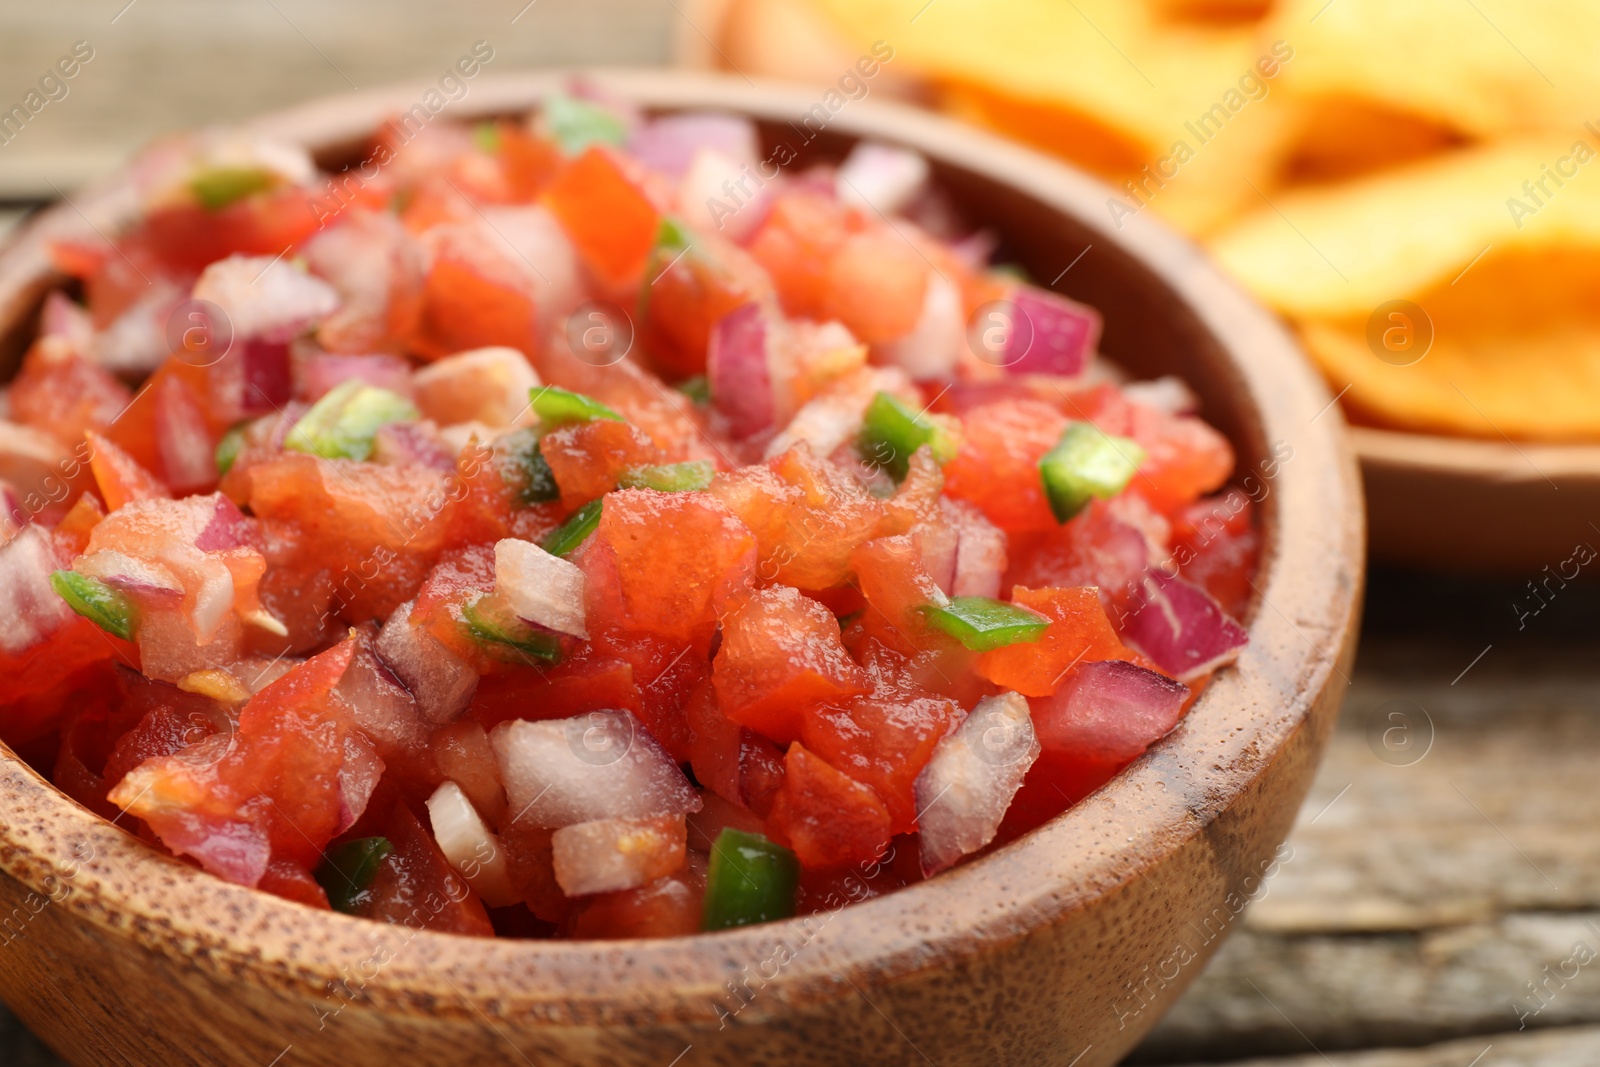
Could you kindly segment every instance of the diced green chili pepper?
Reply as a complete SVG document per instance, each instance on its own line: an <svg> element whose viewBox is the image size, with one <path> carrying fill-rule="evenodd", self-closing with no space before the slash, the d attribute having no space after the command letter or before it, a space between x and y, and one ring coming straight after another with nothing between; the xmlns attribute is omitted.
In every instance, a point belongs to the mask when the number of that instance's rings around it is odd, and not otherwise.
<svg viewBox="0 0 1600 1067"><path fill-rule="evenodd" d="M705 405L710 403L711 396L708 376L698 375L678 383L676 387L679 392L688 397L697 405Z"/></svg>
<svg viewBox="0 0 1600 1067"><path fill-rule="evenodd" d="M1145 449L1129 438L1105 434L1087 422L1071 422L1064 430L1057 445L1041 459L1038 464L1046 496L1058 522L1065 523L1076 515L1094 498L1109 498L1115 496L1125 488L1145 458Z"/></svg>
<svg viewBox="0 0 1600 1067"><path fill-rule="evenodd" d="M530 392L531 405L546 428L603 419L623 421L622 416L609 407L585 395L552 386L540 386Z"/></svg>
<svg viewBox="0 0 1600 1067"><path fill-rule="evenodd" d="M955 456L956 444L950 434L927 414L915 411L898 398L887 392L878 392L867 410L857 446L867 461L886 470L897 482L903 480L908 471L910 458L924 443L930 447L936 460L943 465Z"/></svg>
<svg viewBox="0 0 1600 1067"><path fill-rule="evenodd" d="M235 425L225 432L216 447L214 455L219 476L227 474L231 469L244 445L246 431L249 423L242 422Z"/></svg>
<svg viewBox="0 0 1600 1067"><path fill-rule="evenodd" d="M565 557L578 547L597 527L601 517L603 498L599 498L584 505L570 517L566 523L546 536L541 546L554 556Z"/></svg>
<svg viewBox="0 0 1600 1067"><path fill-rule="evenodd" d="M325 891L333 910L355 915L370 898L370 890L383 860L394 851L388 838L378 836L350 840L326 851L313 876Z"/></svg>
<svg viewBox="0 0 1600 1067"><path fill-rule="evenodd" d="M342 458L365 460L372 455L374 438L381 427L391 423L416 420L420 416L417 410L407 399L387 390L351 379L341 383L318 400L294 426L286 437L284 448L310 453L331 459Z"/></svg>
<svg viewBox="0 0 1600 1067"><path fill-rule="evenodd" d="M487 153L495 153L499 151L500 143L500 135L497 126L491 122L483 122L474 125L472 132L473 140L476 147Z"/></svg>
<svg viewBox="0 0 1600 1067"><path fill-rule="evenodd" d="M1051 623L1048 618L1034 611L1002 601L985 597L962 596L953 598L947 606L925 605L920 609L934 627L955 638L972 651L986 651L1014 644L1036 642Z"/></svg>
<svg viewBox="0 0 1600 1067"><path fill-rule="evenodd" d="M593 144L607 144L617 146L625 144L628 134L627 126L619 116L601 105L560 94L553 94L545 100L543 114L551 135L565 155L577 155Z"/></svg>
<svg viewBox="0 0 1600 1067"><path fill-rule="evenodd" d="M794 853L761 835L725 827L712 845L702 915L702 930L712 931L781 919L793 915L800 867Z"/></svg>
<svg viewBox="0 0 1600 1067"><path fill-rule="evenodd" d="M542 454L539 433L532 428L521 428L501 437L495 443L495 450L510 461L510 470L506 471L507 480L513 484L520 504L526 506L560 499L560 491L548 462Z"/></svg>
<svg viewBox="0 0 1600 1067"><path fill-rule="evenodd" d="M88 619L107 633L125 640L133 640L138 620L137 605L123 593L100 580L68 570L59 570L52 573L49 580L53 588L76 613Z"/></svg>
<svg viewBox="0 0 1600 1067"><path fill-rule="evenodd" d="M708 488L715 474L715 466L711 461L702 460L636 468L623 472L618 481L619 486L626 488L646 488L666 492L698 491Z"/></svg>
<svg viewBox="0 0 1600 1067"><path fill-rule="evenodd" d="M224 166L209 168L198 173L189 181L189 188L202 207L208 211L218 211L252 194L266 190L278 184L278 178L272 171L259 167Z"/></svg>
<svg viewBox="0 0 1600 1067"><path fill-rule="evenodd" d="M480 596L463 604L462 617L469 632L476 640L495 645L501 645L540 659L553 662L559 660L561 655L560 639L557 635L537 629L517 617L492 596Z"/></svg>

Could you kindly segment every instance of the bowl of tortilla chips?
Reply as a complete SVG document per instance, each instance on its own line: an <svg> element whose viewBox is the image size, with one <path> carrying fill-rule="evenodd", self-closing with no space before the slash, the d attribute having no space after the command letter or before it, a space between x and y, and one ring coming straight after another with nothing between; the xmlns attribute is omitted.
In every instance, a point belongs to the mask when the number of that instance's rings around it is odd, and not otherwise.
<svg viewBox="0 0 1600 1067"><path fill-rule="evenodd" d="M891 54L869 91L910 97L1065 157L1106 180L1106 211L1113 224L1148 211L1202 242L1229 272L1297 329L1349 418L1368 488L1371 550L1376 560L1459 569L1534 571L1600 534L1600 278L1600 67L1591 57L1600 32L1600 6L1588 0L1469 4L1451 0L917 0L706 0L683 11L679 56L684 63L826 85L818 104L827 115L854 102L847 69L864 44ZM1075 269L1094 270L1092 249Z"/></svg>

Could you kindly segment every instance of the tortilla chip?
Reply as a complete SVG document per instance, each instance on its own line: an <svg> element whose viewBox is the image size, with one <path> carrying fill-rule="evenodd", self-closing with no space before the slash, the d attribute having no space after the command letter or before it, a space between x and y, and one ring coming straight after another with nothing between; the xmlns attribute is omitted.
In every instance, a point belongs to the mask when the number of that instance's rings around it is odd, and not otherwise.
<svg viewBox="0 0 1600 1067"><path fill-rule="evenodd" d="M1600 5L1588 0L1518 0L1514 3L1458 0L1287 0L1263 30L1268 38L1282 37L1293 42L1298 54L1285 73L1286 86L1303 97L1355 98L1476 136L1503 135L1536 127L1576 129L1592 117L1600 94L1600 63L1594 62L1595 41L1600 40Z"/></svg>
<svg viewBox="0 0 1600 1067"><path fill-rule="evenodd" d="M1290 316L1321 319L1362 318L1387 299L1412 298L1454 278L1487 249L1498 255L1523 250L1600 249L1600 135L1577 142L1569 135L1518 140L1453 152L1424 163L1350 183L1285 193L1209 242L1218 260L1254 293ZM1547 175L1547 166L1576 173L1559 189ZM1542 180L1546 186L1536 205L1523 185Z"/></svg>
<svg viewBox="0 0 1600 1067"><path fill-rule="evenodd" d="M1462 136L1453 129L1411 113L1393 110L1385 105L1353 98L1328 96L1300 102L1302 125L1284 148L1283 185L1324 183L1366 176L1383 169L1418 162L1430 156L1463 146Z"/></svg>

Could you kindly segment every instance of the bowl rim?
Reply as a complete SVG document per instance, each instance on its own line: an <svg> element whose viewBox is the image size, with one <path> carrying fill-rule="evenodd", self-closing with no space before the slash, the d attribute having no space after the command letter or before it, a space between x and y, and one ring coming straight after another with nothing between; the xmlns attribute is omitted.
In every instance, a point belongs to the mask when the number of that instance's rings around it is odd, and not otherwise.
<svg viewBox="0 0 1600 1067"><path fill-rule="evenodd" d="M326 998L339 982L377 1011L418 1010L476 1020L516 1013L550 1026L676 1020L716 1021L735 978L772 963L778 946L799 946L762 985L751 1015L840 995L997 949L1084 909L1134 879L1206 828L1265 772L1329 685L1344 681L1362 589L1364 518L1359 479L1337 406L1287 330L1208 263L1196 245L1145 216L1113 224L1103 207L1112 190L1080 172L1016 144L907 106L870 101L853 102L834 116L829 131L899 143L1010 186L1121 248L1170 291L1226 354L1267 441L1291 441L1293 452L1272 486L1277 500L1265 533L1250 645L1236 667L1218 674L1175 731L1107 786L1035 832L926 883L834 911L809 927L801 920L677 938L610 941L493 941L394 927L312 909L229 883L162 855L69 799L0 745L0 869L106 932L221 977L240 975L303 998ZM783 121L815 105L819 90L703 73L585 69L481 76L449 114L456 118L525 110L576 73L651 110L714 108ZM14 324L46 284L45 239L81 226L112 226L128 200L115 177L22 225L0 252L0 326ZM362 137L429 88L419 83L330 97L243 123L241 128L322 145ZM1155 806L1156 817L1122 826L1117 805L1130 797ZM1257 730L1221 729L1248 713L1260 718ZM352 982L351 963L376 965L377 976Z"/></svg>

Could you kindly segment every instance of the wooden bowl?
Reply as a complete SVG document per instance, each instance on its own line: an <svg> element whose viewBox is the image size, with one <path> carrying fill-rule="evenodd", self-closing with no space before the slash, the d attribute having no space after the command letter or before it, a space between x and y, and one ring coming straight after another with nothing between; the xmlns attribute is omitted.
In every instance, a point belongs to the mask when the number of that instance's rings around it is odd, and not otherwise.
<svg viewBox="0 0 1600 1067"><path fill-rule="evenodd" d="M940 180L976 220L994 227L1035 277L1050 279L1083 254L1057 287L1105 312L1104 350L1140 374L1181 373L1203 398L1205 416L1230 436L1261 505L1265 550L1246 654L1213 682L1177 730L1100 792L1026 838L919 886L813 918L679 939L597 942L483 940L408 930L306 908L225 882L163 856L67 799L8 750L0 749L0 934L0 995L53 1047L73 1063L204 1064L487 1064L922 1064L1114 1064L1196 976L1250 895L1260 891L1307 788L1348 681L1363 574L1362 502L1354 463L1326 391L1281 326L1214 271L1192 244L1140 218L1115 231L1104 222L1105 189L1075 170L916 110L851 102L802 153L802 161L837 156L864 135L908 145L929 156ZM43 213L0 256L0 328L25 339L50 276L42 244L49 235L108 227L129 204L124 183L115 182ZM604 86L650 109L729 108L758 118L769 140L799 140L790 123L817 102L813 95L704 74L596 74ZM340 98L275 115L251 125L310 145L325 162L347 159L380 120L421 98L421 86ZM452 117L521 113L560 83L555 74L478 79ZM1282 461L1272 478L1260 473L1274 453Z"/></svg>

